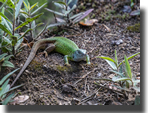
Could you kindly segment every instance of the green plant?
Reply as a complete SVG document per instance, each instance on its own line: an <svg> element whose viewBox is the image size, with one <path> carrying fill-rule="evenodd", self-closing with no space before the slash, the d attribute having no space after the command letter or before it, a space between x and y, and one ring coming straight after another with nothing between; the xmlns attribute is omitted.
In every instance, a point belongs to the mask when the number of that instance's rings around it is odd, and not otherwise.
<svg viewBox="0 0 148 113"><path fill-rule="evenodd" d="M118 63L117 53L115 49L115 60L111 59L113 58L102 56L98 56L95 58L101 58L105 60L111 67L113 70L118 70L121 64L125 62L125 58L122 62ZM138 55L139 54L141 53L139 52L127 58L129 60L134 57Z"/></svg>
<svg viewBox="0 0 148 113"><path fill-rule="evenodd" d="M8 61L10 57L14 56L12 55L7 55L7 53L3 53L5 54L0 55L0 73L1 71L2 66L3 67L7 67L5 66L10 67L14 68L14 65L9 61Z"/></svg>
<svg viewBox="0 0 148 113"><path fill-rule="evenodd" d="M27 18L26 18L25 22L21 21L20 18L20 17L23 13L21 8L23 1L23 0L18 0L20 1L14 0L14 4L11 0L0 0L0 2L2 2L8 6L10 7L3 7L5 6L4 4L2 8L1 9L2 11L0 13L0 26L1 30L0 33L1 39L2 37L0 49L2 49L2 51L6 53L6 52L10 52L9 53L14 55L19 52L21 48L19 48L19 47L23 40L23 38L28 32L32 30L33 29L27 29L22 36L20 35L19 34L20 29L25 26L29 24L31 22L40 17L43 13L37 15L33 17ZM12 20L7 18L5 15L5 10L12 16ZM25 1L27 0L24 0ZM12 21L14 22L11 22Z"/></svg>
<svg viewBox="0 0 148 113"><path fill-rule="evenodd" d="M116 50L115 51L115 60L113 60L113 59L109 57L99 56L96 58L101 58L105 60L111 67L113 70L110 71L116 74L116 76L115 76L111 79L104 79L102 80L107 80L115 82L118 82L120 84L121 88L125 88L125 89L130 87L130 86L136 90L140 92L140 88L137 87L137 85L140 81L141 80L136 80L136 77L134 76L133 75L131 71L131 70L128 60L141 53L139 52L127 58L128 57L124 56L124 60L118 64L118 62Z"/></svg>
<svg viewBox="0 0 148 113"><path fill-rule="evenodd" d="M74 1L70 0L67 2L64 0L62 1L57 2L53 1L54 5L58 7L59 8L61 8L61 12L59 12L46 8L45 9L50 12L54 14L56 23L54 24L50 24L52 25L47 26L47 29L51 27L62 25L67 25L69 26L78 22L85 18L87 16L88 16L89 13L93 11L93 9L90 9L84 12L79 13L74 15L72 15L72 11L76 8L76 3L71 9L69 6L70 3ZM57 18L56 15L58 15L64 18L60 19L62 18Z"/></svg>
<svg viewBox="0 0 148 113"><path fill-rule="evenodd" d="M42 4L44 5L38 6L38 2L34 4L31 6L30 7L30 2L29 4L28 0L25 0L23 1L24 5L25 8L21 10L21 14L24 18L25 17L26 20L29 19L34 15L48 3L46 3ZM36 38L41 34L40 32L37 36L36 34L35 29L36 28L39 26L45 24L43 23L36 24L35 20L31 21L33 22L28 23L27 27L29 28L27 29L32 29L30 32L30 37ZM37 7L36 9L34 8Z"/></svg>
<svg viewBox="0 0 148 113"><path fill-rule="evenodd" d="M15 70L8 74L3 77L0 81L0 104L5 105L6 105L10 102L12 102L12 99L17 95L13 92L12 91L14 90L22 86L23 85L19 85L15 87L11 88L10 89L9 79L8 79L12 74L18 70L17 68L16 70Z"/></svg>

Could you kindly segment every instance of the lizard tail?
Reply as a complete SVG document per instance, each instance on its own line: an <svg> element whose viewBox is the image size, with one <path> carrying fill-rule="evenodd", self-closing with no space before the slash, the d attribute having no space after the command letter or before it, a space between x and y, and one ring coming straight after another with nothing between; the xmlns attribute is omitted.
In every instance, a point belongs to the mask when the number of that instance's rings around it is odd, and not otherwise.
<svg viewBox="0 0 148 113"><path fill-rule="evenodd" d="M14 85L17 80L27 67L35 56L36 53L39 47L43 44L52 42L54 41L50 41L48 37L47 39L42 39L36 42L33 46L30 54L28 58L27 59L27 60L24 65L20 72L19 73L16 77L12 84L11 83L11 87Z"/></svg>

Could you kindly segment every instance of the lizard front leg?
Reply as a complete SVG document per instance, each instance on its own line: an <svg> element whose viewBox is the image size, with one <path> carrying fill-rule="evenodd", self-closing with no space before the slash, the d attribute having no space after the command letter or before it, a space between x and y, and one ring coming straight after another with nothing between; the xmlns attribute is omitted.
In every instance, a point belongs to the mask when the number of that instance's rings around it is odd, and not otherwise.
<svg viewBox="0 0 148 113"><path fill-rule="evenodd" d="M89 55L87 53L86 57L86 61L89 66L91 64L90 61Z"/></svg>
<svg viewBox="0 0 148 113"><path fill-rule="evenodd" d="M69 64L68 57L70 56L66 55L64 57L64 61L66 66L72 66Z"/></svg>

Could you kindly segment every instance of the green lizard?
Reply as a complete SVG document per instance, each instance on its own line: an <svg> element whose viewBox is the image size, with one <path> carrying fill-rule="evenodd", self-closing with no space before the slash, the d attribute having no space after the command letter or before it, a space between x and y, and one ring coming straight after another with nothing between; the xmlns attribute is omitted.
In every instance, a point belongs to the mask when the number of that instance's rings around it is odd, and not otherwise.
<svg viewBox="0 0 148 113"><path fill-rule="evenodd" d="M88 55L84 49L79 49L79 47L72 41L66 38L62 37L53 37L51 38L42 39L36 42L33 46L31 52L24 65L17 76L16 77L12 84L11 83L11 87L13 86L16 81L20 76L26 68L30 63L34 57L38 49L47 47L44 52L47 54L48 51L48 53L50 52L54 50L54 51L62 54L65 55L64 58L65 64L69 66L70 66L68 59L69 60L78 62L79 61L86 60L87 64L90 64L90 60Z"/></svg>

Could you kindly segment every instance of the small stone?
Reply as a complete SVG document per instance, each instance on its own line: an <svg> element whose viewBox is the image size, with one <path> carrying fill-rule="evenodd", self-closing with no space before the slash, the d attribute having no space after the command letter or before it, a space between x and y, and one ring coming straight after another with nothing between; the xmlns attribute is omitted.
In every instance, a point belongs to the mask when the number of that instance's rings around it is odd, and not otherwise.
<svg viewBox="0 0 148 113"><path fill-rule="evenodd" d="M110 74L109 77L110 78L112 79L114 76L114 74Z"/></svg>
<svg viewBox="0 0 148 113"><path fill-rule="evenodd" d="M98 72L97 77L100 77L101 75L101 73L99 73Z"/></svg>

